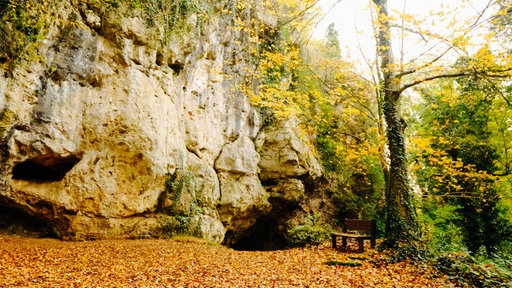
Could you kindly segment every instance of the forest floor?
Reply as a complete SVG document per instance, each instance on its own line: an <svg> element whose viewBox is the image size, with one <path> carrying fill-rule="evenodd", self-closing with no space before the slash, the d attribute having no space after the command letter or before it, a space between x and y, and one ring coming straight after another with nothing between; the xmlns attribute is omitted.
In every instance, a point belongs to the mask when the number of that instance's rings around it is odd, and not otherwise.
<svg viewBox="0 0 512 288"><path fill-rule="evenodd" d="M109 240L77 242L66 242L53 239L42 239L0 235L0 287L430 287L453 287L451 283L428 264L417 265L410 263L387 264L381 260L383 256L370 248L362 254L334 250L328 243L316 247L291 249L274 251L237 251L218 245L214 245L188 238L177 240ZM362 264L355 267L335 265L327 265L327 261L336 261Z"/></svg>

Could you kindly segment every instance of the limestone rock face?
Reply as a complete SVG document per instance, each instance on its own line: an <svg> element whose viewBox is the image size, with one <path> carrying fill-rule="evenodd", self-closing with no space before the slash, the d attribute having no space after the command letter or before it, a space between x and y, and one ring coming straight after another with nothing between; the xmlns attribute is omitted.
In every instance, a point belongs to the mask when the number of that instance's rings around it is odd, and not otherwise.
<svg viewBox="0 0 512 288"><path fill-rule="evenodd" d="M61 239L131 238L172 236L178 234L194 235L215 242L233 243L260 218L272 211L271 197L294 203L303 201L305 195L302 180L305 176L317 177L321 172L311 152L294 129L286 126L260 132L261 120L245 96L234 89L243 67L242 55L232 52L240 35L226 29L229 19L213 16L210 23L202 23L201 31L187 31L172 41L164 43L162 29L148 26L144 17L136 13L128 15L104 10L98 1L63 1L56 7L45 35L31 45L23 60L6 58L0 62L0 143L1 147L0 190L0 206L11 207L48 223ZM12 24L2 21L0 35L10 34ZM270 187L261 181L278 180L278 187ZM192 14L188 21L198 20Z"/></svg>
<svg viewBox="0 0 512 288"><path fill-rule="evenodd" d="M259 216L267 214L270 210L271 206L268 200L269 195L262 185L258 177L258 164L260 160L260 156L256 151L253 141L248 137L241 137L235 141L226 145L216 162L216 170L217 168L221 189L221 197L219 207L219 211L221 219L225 226L230 232L230 238L226 239L226 243L230 244L243 234L243 231L254 225Z"/></svg>
<svg viewBox="0 0 512 288"><path fill-rule="evenodd" d="M314 156L312 150L307 144L306 140L306 135L301 135L296 122L292 120L279 123L266 129L261 132L256 140L257 148L261 156L259 166L261 170L260 175L261 180L267 180L289 178L300 178L308 174L308 177L317 178L323 173L317 159Z"/></svg>
<svg viewBox="0 0 512 288"><path fill-rule="evenodd" d="M305 197L305 189L304 184L301 180L289 178L289 179L280 180L276 181L276 184L269 187L268 192L270 193L270 197L275 200L278 200L285 203L294 204L300 203Z"/></svg>

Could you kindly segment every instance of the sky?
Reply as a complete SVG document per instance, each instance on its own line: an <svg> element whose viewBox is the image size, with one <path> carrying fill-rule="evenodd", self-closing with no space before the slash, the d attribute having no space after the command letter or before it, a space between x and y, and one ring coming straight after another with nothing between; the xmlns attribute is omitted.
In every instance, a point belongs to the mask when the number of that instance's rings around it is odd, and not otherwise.
<svg viewBox="0 0 512 288"><path fill-rule="evenodd" d="M362 54L371 58L375 53L373 34L371 26L371 20L368 8L370 0L320 0L320 5L325 14L314 30L313 37L318 39L322 39L329 24L334 23L339 34L342 53L344 59L348 58L357 63L364 62ZM476 16L485 6L489 0L388 0L389 10L406 11L406 13L412 14L419 18L424 18L429 16L429 12L444 11L449 14L451 13L450 17L456 17L458 24L467 19ZM424 50L429 48L419 39L405 42L404 49L409 57L415 57ZM442 34L447 33L452 27L436 18L429 18L430 22L426 22L429 29L433 29ZM398 46L394 51L400 50ZM399 40L394 42L399 45Z"/></svg>

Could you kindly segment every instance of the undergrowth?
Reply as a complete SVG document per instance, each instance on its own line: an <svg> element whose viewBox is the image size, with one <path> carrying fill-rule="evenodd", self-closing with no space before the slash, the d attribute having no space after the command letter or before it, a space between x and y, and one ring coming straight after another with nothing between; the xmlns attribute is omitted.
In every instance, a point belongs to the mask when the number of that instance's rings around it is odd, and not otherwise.
<svg viewBox="0 0 512 288"><path fill-rule="evenodd" d="M299 225L294 227L288 231L288 236L287 240L290 247L305 247L310 246L319 245L325 242L329 239L329 232L319 225Z"/></svg>
<svg viewBox="0 0 512 288"><path fill-rule="evenodd" d="M512 260L511 255L494 255L490 257L483 255L472 256L467 253L447 253L437 257L434 262L436 267L447 276L452 281L460 285L468 285L472 287L512 287L512 272L510 268L512 265Z"/></svg>
<svg viewBox="0 0 512 288"><path fill-rule="evenodd" d="M164 41L167 43L175 36L183 35L192 30L201 31L204 21L213 15L213 4L203 0L112 0L107 3L116 9L123 5L127 5L129 11L136 10L141 11L148 27L162 27L164 32ZM192 15L197 16L191 21Z"/></svg>

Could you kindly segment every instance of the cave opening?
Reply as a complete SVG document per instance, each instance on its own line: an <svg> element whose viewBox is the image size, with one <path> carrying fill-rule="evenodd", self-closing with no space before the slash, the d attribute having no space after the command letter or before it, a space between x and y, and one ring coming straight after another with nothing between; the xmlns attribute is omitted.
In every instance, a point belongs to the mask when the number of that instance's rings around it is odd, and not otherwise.
<svg viewBox="0 0 512 288"><path fill-rule="evenodd" d="M245 232L243 236L230 247L235 250L242 251L269 251L280 250L288 248L286 238L278 231L277 226L276 219L268 218L264 218L257 221L249 230Z"/></svg>
<svg viewBox="0 0 512 288"><path fill-rule="evenodd" d="M14 166L12 171L13 179L37 182L53 182L62 180L67 173L81 160L74 155L65 157L57 155L45 155L18 163Z"/></svg>
<svg viewBox="0 0 512 288"><path fill-rule="evenodd" d="M184 64L178 61L174 61L174 62L168 64L168 65L173 71L175 75L179 75L180 73L184 68Z"/></svg>
<svg viewBox="0 0 512 288"><path fill-rule="evenodd" d="M19 209L14 208L7 206L0 206L0 233L10 235L14 235L30 237L45 238L58 238L54 232L52 227L46 222L28 214Z"/></svg>

